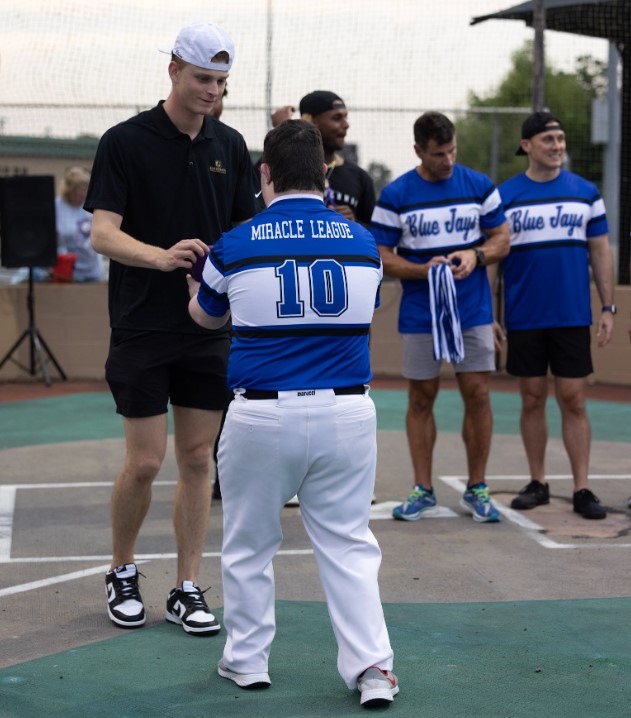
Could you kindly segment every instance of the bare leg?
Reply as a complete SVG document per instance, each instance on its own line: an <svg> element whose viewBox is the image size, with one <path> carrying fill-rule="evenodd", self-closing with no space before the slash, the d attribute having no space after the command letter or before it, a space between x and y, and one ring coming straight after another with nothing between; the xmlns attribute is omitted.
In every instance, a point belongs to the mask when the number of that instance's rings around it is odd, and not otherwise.
<svg viewBox="0 0 631 718"><path fill-rule="evenodd" d="M585 406L585 380L581 378L575 378L555 377L555 388L556 398L561 412L563 441L570 461L574 482L574 491L588 488L588 475L591 435L591 429Z"/></svg>
<svg viewBox="0 0 631 718"><path fill-rule="evenodd" d="M548 392L548 380L546 376L540 377L520 377L519 382L522 404L520 423L520 429L532 480L545 484L545 454L548 436L546 412L546 404Z"/></svg>
<svg viewBox="0 0 631 718"><path fill-rule="evenodd" d="M173 407L175 435L175 451L179 474L174 504L173 515L178 554L178 571L177 586L184 580L197 581L208 525L211 500L211 489L210 468L212 447L220 424L221 412L177 407Z"/></svg>
<svg viewBox="0 0 631 718"><path fill-rule="evenodd" d="M150 505L152 483L158 473L165 455L167 434L167 414L144 418L124 418L124 428L126 440L126 455L123 468L114 485L111 502L111 512L113 545L112 568L128 563L134 563L134 549L137 537Z"/></svg>
<svg viewBox="0 0 631 718"><path fill-rule="evenodd" d="M464 404L464 414L462 432L462 436L466 451L468 468L468 487L485 481L485 475L491 444L493 423L489 397L490 372L463 372L456 375Z"/></svg>
<svg viewBox="0 0 631 718"><path fill-rule="evenodd" d="M433 409L439 386L439 378L429 380L409 380L409 401L406 419L407 436L416 483L429 490L432 488L432 461L433 451L436 439L436 428Z"/></svg>

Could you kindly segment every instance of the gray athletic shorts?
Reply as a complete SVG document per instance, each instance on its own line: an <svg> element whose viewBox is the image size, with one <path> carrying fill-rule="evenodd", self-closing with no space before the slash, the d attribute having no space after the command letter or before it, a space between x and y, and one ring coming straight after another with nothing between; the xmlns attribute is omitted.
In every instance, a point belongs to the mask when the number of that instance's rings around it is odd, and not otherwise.
<svg viewBox="0 0 631 718"><path fill-rule="evenodd" d="M403 376L408 379L419 380L427 380L437 378L440 374L442 360L435 360L433 352L433 341L431 333L417 334L402 334L403 346ZM463 332L463 338L465 357L462 362L453 365L455 373L468 372L478 372L495 371L495 352L492 325L488 324L474 327Z"/></svg>

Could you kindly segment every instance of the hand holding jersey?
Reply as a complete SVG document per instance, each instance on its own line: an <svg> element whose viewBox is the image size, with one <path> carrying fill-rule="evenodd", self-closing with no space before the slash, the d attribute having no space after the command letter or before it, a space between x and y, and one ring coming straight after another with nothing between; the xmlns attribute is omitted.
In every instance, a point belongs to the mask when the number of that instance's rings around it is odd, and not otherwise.
<svg viewBox="0 0 631 718"><path fill-rule="evenodd" d="M427 112L417 119L414 126L414 149L422 164L390 183L382 191L373 214L371 230L377 239L386 274L401 279L402 293L399 315L399 331L402 335L404 355L403 375L410 381L409 402L406 426L414 473L415 488L405 502L393 510L394 518L413 521L435 510L436 502L432 486L432 457L436 434L433 407L439 388L442 357L457 357L459 361L454 366L464 403L463 436L467 451L468 487L461 504L479 522L497 522L500 514L490 501L485 479L485 470L491 443L492 419L489 398L489 375L495 368L492 325L493 311L486 266L501 259L508 252L508 229L499 194L487 176L456 163L457 147L455 129L448 117L436 112ZM428 277L433 268L447 263L454 274L455 299L451 302L457 309L463 336L464 353L458 343L445 350L439 335L435 344L433 332L436 322L431 309L432 299ZM438 321L446 337L452 333L451 322Z"/></svg>

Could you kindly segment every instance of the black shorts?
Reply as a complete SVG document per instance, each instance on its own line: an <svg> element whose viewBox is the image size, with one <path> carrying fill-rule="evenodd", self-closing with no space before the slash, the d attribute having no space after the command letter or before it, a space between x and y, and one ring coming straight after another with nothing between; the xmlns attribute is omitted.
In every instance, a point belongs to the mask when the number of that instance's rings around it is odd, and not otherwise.
<svg viewBox="0 0 631 718"><path fill-rule="evenodd" d="M591 353L591 344L590 327L568 327L507 331L508 346L506 370L509 374L519 377L532 377L547 376L549 366L552 375L567 378L580 378L585 377L593 372Z"/></svg>
<svg viewBox="0 0 631 718"><path fill-rule="evenodd" d="M199 334L190 334L112 329L109 352L106 364L106 378L115 401L117 413L129 418L151 417L168 412L168 402L175 406L208 410L223 410L233 397L226 384L227 362L230 345L229 335L207 336Z"/></svg>

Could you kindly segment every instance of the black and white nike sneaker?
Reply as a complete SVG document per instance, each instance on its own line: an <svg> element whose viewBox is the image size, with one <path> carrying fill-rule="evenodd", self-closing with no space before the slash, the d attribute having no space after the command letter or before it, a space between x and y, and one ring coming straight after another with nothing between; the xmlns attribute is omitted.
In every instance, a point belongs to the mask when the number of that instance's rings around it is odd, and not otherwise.
<svg viewBox="0 0 631 718"><path fill-rule="evenodd" d="M180 588L174 588L170 593L167 599L166 612L165 617L167 621L182 625L185 632L197 635L209 635L220 631L220 625L209 609L203 595L206 591L201 591L200 587L192 581L184 580Z"/></svg>
<svg viewBox="0 0 631 718"><path fill-rule="evenodd" d="M143 625L146 620L145 610L139 589L138 580L139 573L135 564L129 563L109 570L106 575L105 582L108 615L112 622L118 626L126 628L135 628Z"/></svg>

